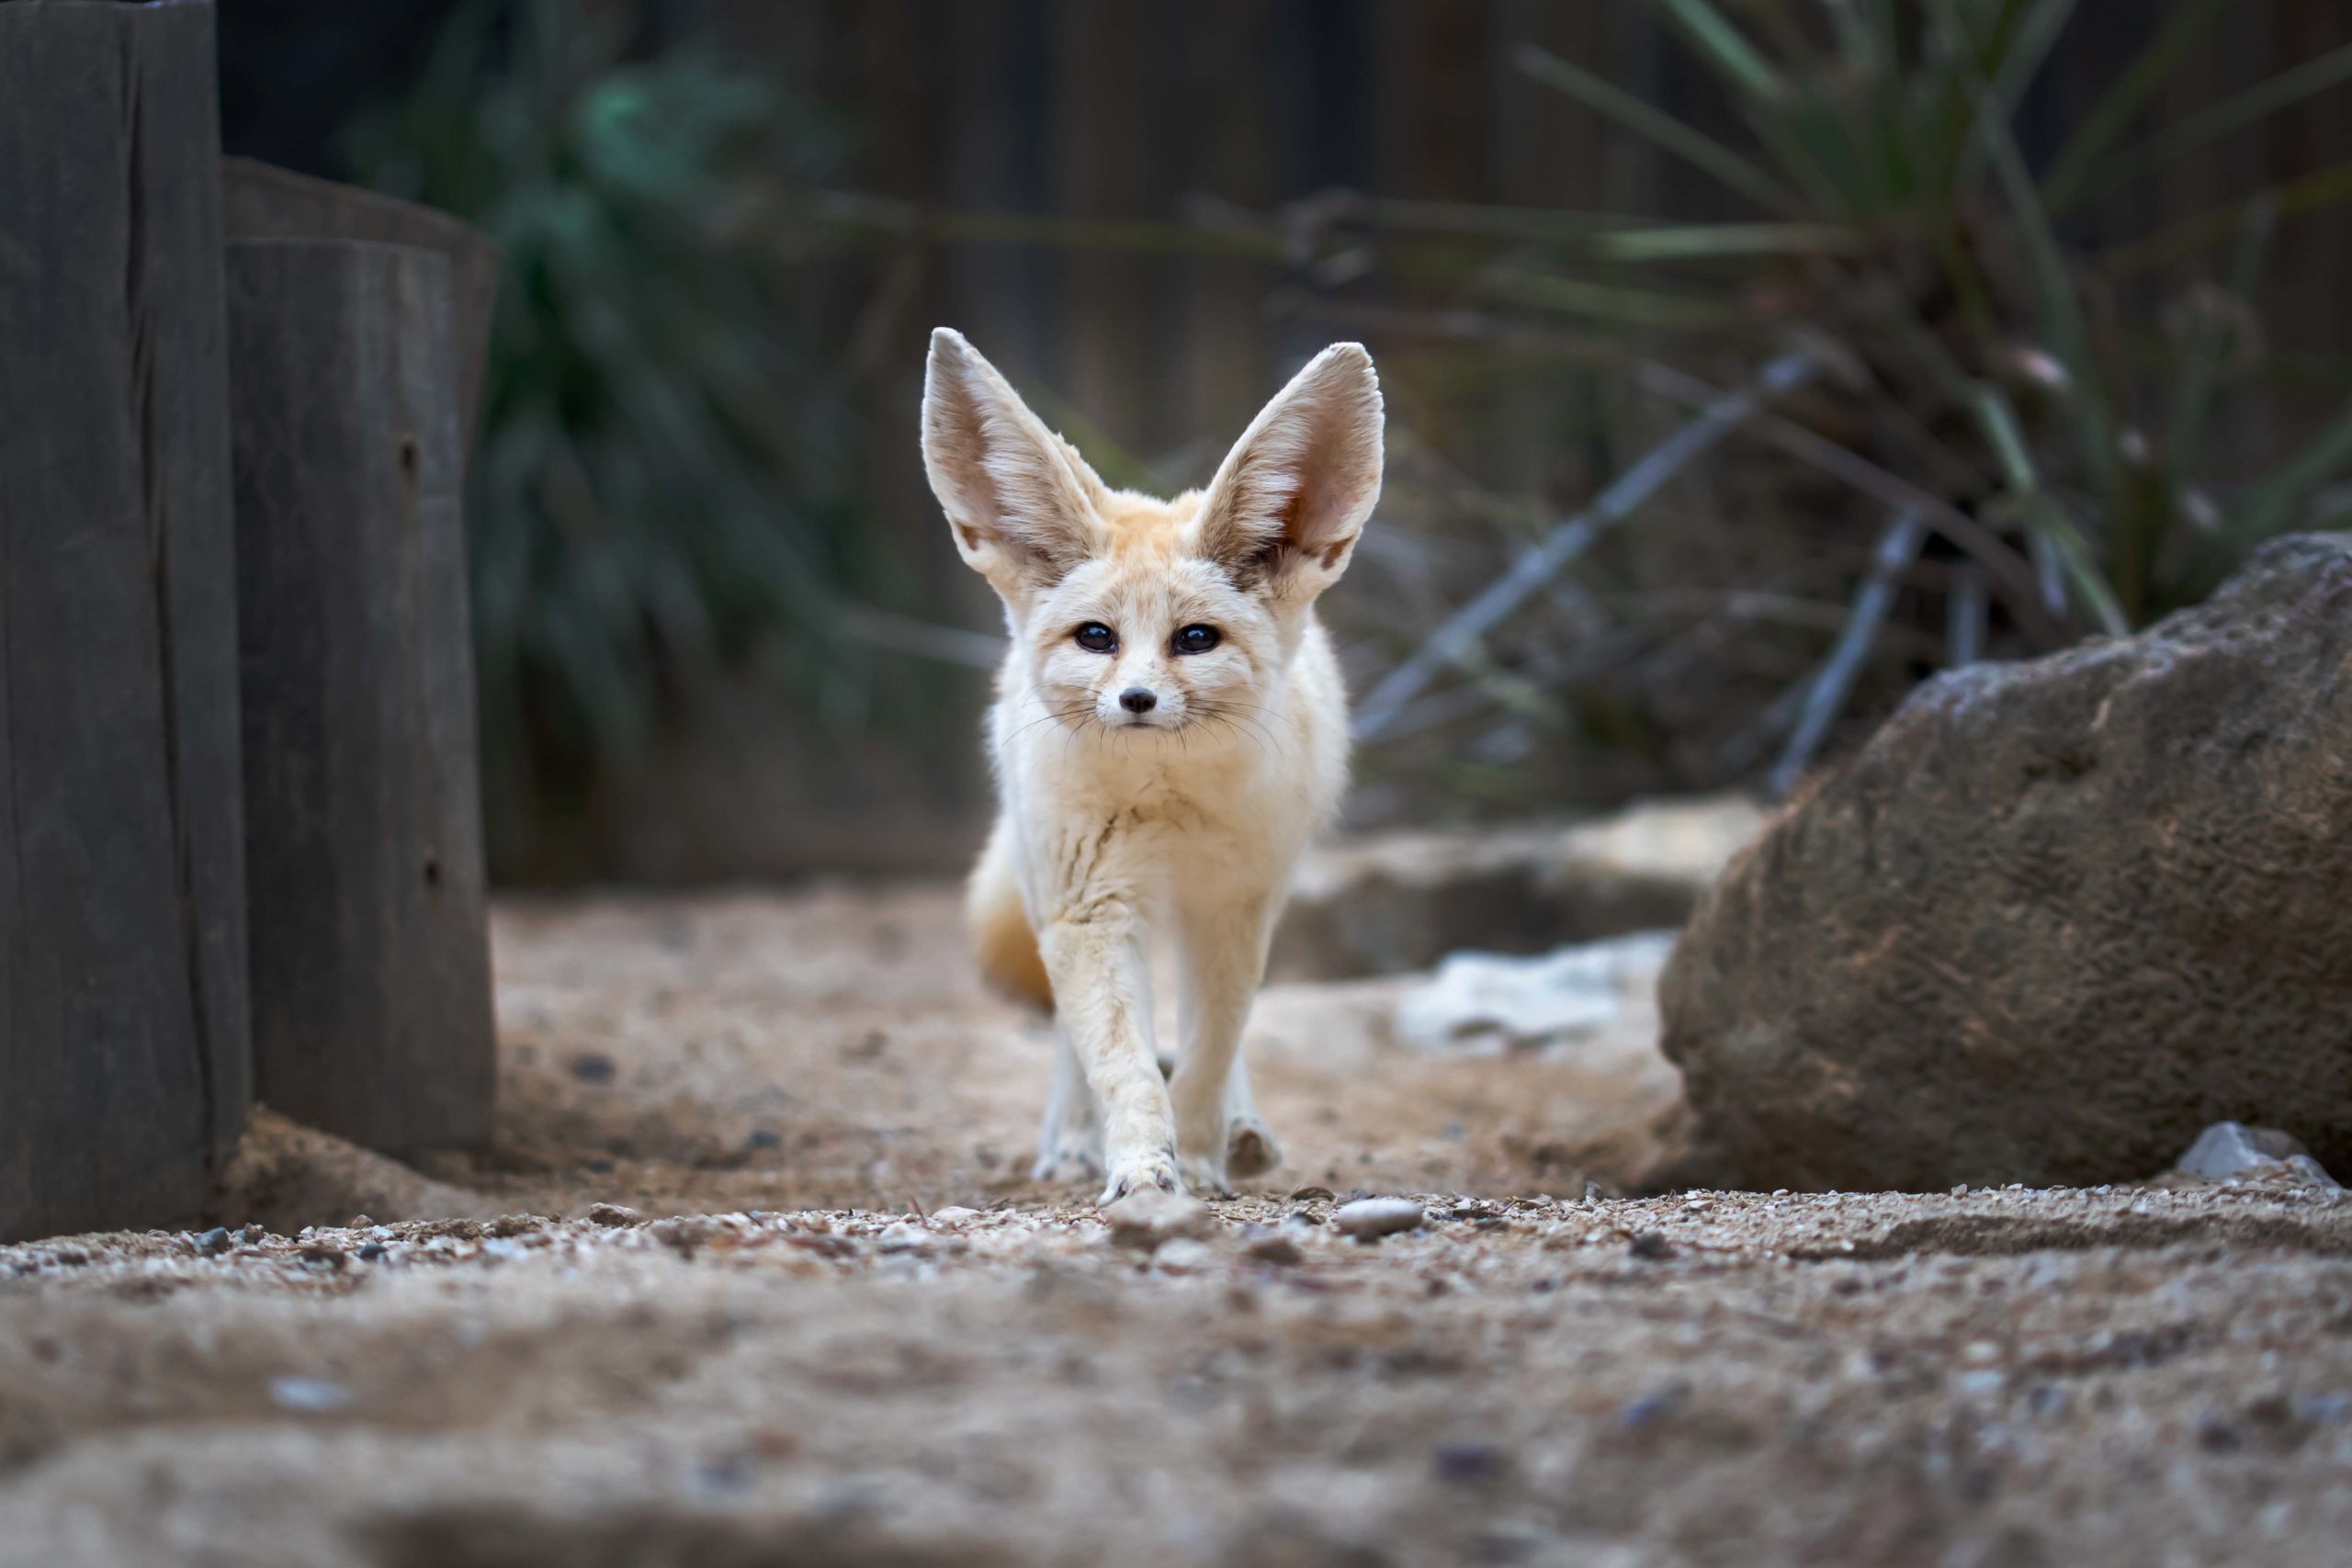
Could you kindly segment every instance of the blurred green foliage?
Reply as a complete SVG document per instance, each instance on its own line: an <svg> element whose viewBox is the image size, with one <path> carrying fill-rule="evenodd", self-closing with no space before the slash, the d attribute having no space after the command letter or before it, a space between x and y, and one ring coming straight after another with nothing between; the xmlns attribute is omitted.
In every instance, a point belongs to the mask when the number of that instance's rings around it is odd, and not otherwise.
<svg viewBox="0 0 2352 1568"><path fill-rule="evenodd" d="M2037 166L2018 146L2019 108L2075 9L2072 0L1632 0L1676 36L1724 115L1687 120L1531 45L1512 63L1714 186L1638 215L1326 193L1264 213L1208 202L1183 214L1110 220L1051 212L946 212L844 188L842 139L820 115L738 62L630 36L641 6L511 0L466 14L413 99L355 143L372 184L470 217L506 249L474 499L478 634L492 806L514 829L644 749L705 680L756 658L798 692L797 714L914 707L871 668L877 647L948 661L985 660L985 640L867 610L888 603L941 619L861 513L837 304L879 310L874 243L909 265L933 248L985 243L1258 261L1274 310L1304 309L1375 337L1398 399L1386 521L1335 612L1359 675L1377 682L1548 527L1539 497L1486 492L1467 428L1455 456L1406 426L1410 409L1464 411L1508 378L1558 377L1556 445L1587 498L1686 415L1796 349L1821 373L1645 504L1464 655L1367 757L1372 775L1519 808L1589 789L1682 787L1794 773L1848 701L1861 718L1939 664L2057 648L2088 632L2125 630L2202 596L2262 536L2336 517L2352 449L2352 407L2271 439L2285 371L2312 368L2263 344L2256 299L2276 233L2294 215L2352 197L2352 162L2303 172L2118 246L2087 243L2177 161L2352 77L2352 49L2323 55L2168 123L2149 124L2170 83L2231 15L2230 0L2183 0L2153 17L2145 46ZM812 260L842 244L868 250L824 288L808 288Z"/></svg>
<svg viewBox="0 0 2352 1568"><path fill-rule="evenodd" d="M2219 390L2258 358L2253 294L2278 217L2343 195L2351 164L2264 191L2102 256L2066 244L2060 221L2266 115L2352 77L2352 49L2319 57L2133 141L2126 138L2173 73L2231 12L2230 0L2192 0L2165 9L2146 43L2038 173L2029 168L2012 127L2020 101L2075 11L2072 0L1648 0L1753 132L1753 147L1735 148L1639 103L1573 64L1528 47L1520 68L1707 174L1758 210L1757 219L1721 223L1599 225L1565 267L1527 267L1519 296L1541 303L1561 275L1631 276L1686 309L1722 308L1694 328L1714 343L1807 333L1834 350L1860 397L1871 453L1990 529L1962 550L2017 540L2052 591L2050 611L2117 631L2200 597L2252 545L2303 514L2304 503L2352 463L2352 408L2267 468L2225 476L2207 471ZM2226 265L2169 302L2135 285L2151 268L2217 242L2233 252ZM2010 583L2016 563L1990 561Z"/></svg>
<svg viewBox="0 0 2352 1568"><path fill-rule="evenodd" d="M2155 232L2098 249L2082 215L2129 211L2128 196L2182 158L2352 77L2352 47L2323 54L2169 123L2145 124L2165 86L2233 12L2229 0L2186 0L2154 16L2144 46L2034 169L2018 141L2019 106L2075 10L2072 0L1643 0L1737 128L1716 135L1532 44L1515 51L1517 68L1701 175L1688 217L1337 199L1277 220L1332 270L1419 300L1385 323L1503 354L1554 351L1632 390L1695 412L1795 352L1820 368L1812 384L1688 468L1721 512L1700 525L1657 514L1577 524L1600 540L1556 586L1452 660L1459 682L1396 716L1372 764L1389 778L1444 780L1482 747L1534 778L1574 776L1579 765L1537 755L1547 723L1588 753L1645 748L1684 786L1759 775L1789 786L1872 660L1871 715L1938 664L2055 649L2088 632L2121 633L2204 596L2256 544L2286 527L2339 525L2352 504L2335 485L2352 467L2352 403L2281 441L2256 294L2282 220L2352 196L2352 163L2298 173ZM1458 640L1442 615L1389 639L1391 661ZM1655 419L1634 443L1612 436L1600 476L1624 471L1658 435Z"/></svg>
<svg viewBox="0 0 2352 1568"><path fill-rule="evenodd" d="M353 164L376 187L460 214L497 239L504 257L470 503L479 671L492 838L511 847L546 814L562 815L608 766L636 759L697 682L756 652L806 684L820 679L840 590L867 571L846 468L854 423L795 296L811 237L775 221L766 193L831 174L840 151L830 127L769 79L692 47L643 52L626 8L531 0L474 6L448 27L421 85L396 113L354 133Z"/></svg>

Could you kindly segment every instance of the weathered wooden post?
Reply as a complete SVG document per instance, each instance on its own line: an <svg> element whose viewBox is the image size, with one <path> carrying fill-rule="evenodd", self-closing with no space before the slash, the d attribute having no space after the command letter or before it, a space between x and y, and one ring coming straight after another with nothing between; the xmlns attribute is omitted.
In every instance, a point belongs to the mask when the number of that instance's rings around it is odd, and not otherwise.
<svg viewBox="0 0 2352 1568"><path fill-rule="evenodd" d="M414 246L345 239L232 239L227 252L237 518L256 1096L274 1110L368 1145L395 1152L482 1142L493 1111L494 1061L462 498L461 363L453 267L447 255Z"/></svg>
<svg viewBox="0 0 2352 1568"><path fill-rule="evenodd" d="M455 215L242 157L221 159L225 231L230 239L347 239L414 246L444 255L452 268L454 339L458 360L458 416L461 436L469 451L475 435L488 355L500 261L499 248L484 234Z"/></svg>
<svg viewBox="0 0 2352 1568"><path fill-rule="evenodd" d="M234 576L225 376L213 14L203 0L132 6L104 0L24 0L0 6L0 1240L92 1228L173 1224L202 1210L214 1168L243 1123L249 1066L240 815Z"/></svg>

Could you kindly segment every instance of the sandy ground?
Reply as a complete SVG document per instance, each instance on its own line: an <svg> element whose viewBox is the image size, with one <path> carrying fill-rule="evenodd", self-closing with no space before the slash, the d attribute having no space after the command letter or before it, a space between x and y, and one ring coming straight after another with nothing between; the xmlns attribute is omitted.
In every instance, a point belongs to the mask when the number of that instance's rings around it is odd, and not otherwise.
<svg viewBox="0 0 2352 1568"><path fill-rule="evenodd" d="M621 1564L1386 1563L2334 1563L2352 1541L2352 1199L2288 1184L1896 1195L1614 1195L1655 1162L1674 1079L1649 1053L1610 1043L1563 1060L1412 1058L1385 1039L1384 982L1272 992L1253 1042L1264 1108L1289 1163L1157 1249L1120 1244L1088 1200L1024 1180L1048 1041L1032 1021L976 994L944 890L508 907L497 925L505 1093L493 1150L377 1190L380 1203L473 1217L359 1224L290 1176L271 1198L280 1230L74 1237L0 1249L0 1562L619 1568ZM1419 1198L1422 1227L1366 1244L1335 1234L1334 1203L1362 1192Z"/></svg>

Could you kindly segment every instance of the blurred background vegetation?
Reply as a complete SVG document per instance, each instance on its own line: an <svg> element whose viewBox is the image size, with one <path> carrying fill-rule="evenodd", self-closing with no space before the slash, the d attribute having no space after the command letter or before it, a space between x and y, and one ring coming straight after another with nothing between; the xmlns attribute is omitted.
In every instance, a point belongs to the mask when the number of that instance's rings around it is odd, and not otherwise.
<svg viewBox="0 0 2352 1568"><path fill-rule="evenodd" d="M2326 0L350 0L334 8L244 0L222 6L223 106L229 148L449 208L496 235L507 260L470 513L493 859L510 881L914 871L960 859L986 809L976 727L997 622L984 589L957 565L922 484L913 424L927 328L959 324L1116 480L1170 490L1199 481L1283 375L1334 336L1366 340L1381 364L1393 417L1388 497L1348 583L1329 603L1362 704L1360 823L1584 811L1637 794L1739 784L1782 792L1939 669L2129 629L2200 597L2256 540L2352 509L2352 335L2340 281L2352 240L2352 8Z"/></svg>

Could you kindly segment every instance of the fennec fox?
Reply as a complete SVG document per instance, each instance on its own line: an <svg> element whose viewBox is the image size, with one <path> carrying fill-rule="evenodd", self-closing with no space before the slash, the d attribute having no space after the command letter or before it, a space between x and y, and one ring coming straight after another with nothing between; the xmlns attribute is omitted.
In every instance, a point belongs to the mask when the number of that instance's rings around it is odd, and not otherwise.
<svg viewBox="0 0 2352 1568"><path fill-rule="evenodd" d="M956 332L940 328L932 338L923 406L924 465L962 556L1003 599L1011 637L988 729L1001 811L970 886L969 908L983 968L996 986L1053 1009L1060 1043L1034 1176L1059 1181L1106 1176L1105 1202L1145 1185L1209 1193L1279 1164L1280 1149L1256 1113L1238 1045L1295 856L1336 809L1348 771L1346 693L1313 603L1342 573L1382 484L1382 400L1372 361L1360 344L1336 344L1311 361L1252 423L1206 487L1166 501L1109 488ZM1170 940L1179 959L1181 1050L1164 1079L1154 1044L1148 945Z"/></svg>

